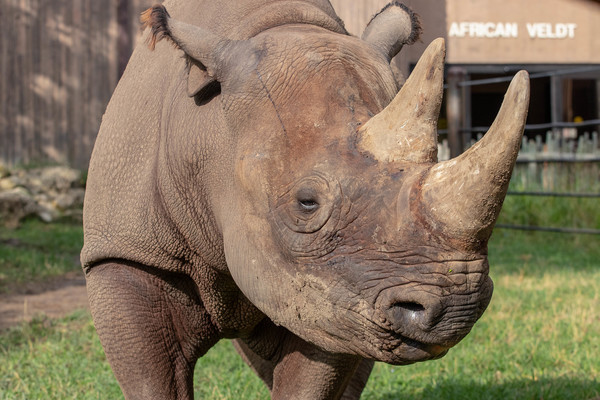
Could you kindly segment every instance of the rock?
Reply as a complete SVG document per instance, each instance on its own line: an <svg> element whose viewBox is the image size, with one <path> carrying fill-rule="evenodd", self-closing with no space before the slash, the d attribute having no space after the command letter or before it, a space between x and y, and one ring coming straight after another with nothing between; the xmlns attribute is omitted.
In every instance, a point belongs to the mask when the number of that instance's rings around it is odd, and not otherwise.
<svg viewBox="0 0 600 400"><path fill-rule="evenodd" d="M84 193L83 189L77 188L64 193L58 194L54 199L53 204L56 208L63 211L68 209L74 206L81 206L83 203L83 197Z"/></svg>
<svg viewBox="0 0 600 400"><path fill-rule="evenodd" d="M0 163L0 179L7 177L10 175L10 172L8 168L2 163Z"/></svg>
<svg viewBox="0 0 600 400"><path fill-rule="evenodd" d="M59 216L58 212L55 210L42 204L43 205L38 205L38 209L36 213L39 218L43 221L47 223L51 222L57 219Z"/></svg>
<svg viewBox="0 0 600 400"><path fill-rule="evenodd" d="M17 187L9 190L0 192L0 219L6 227L13 228L17 227L21 219L29 215L36 213L38 207L35 201L27 190L21 187Z"/></svg>
<svg viewBox="0 0 600 400"><path fill-rule="evenodd" d="M5 191L9 190L14 189L17 185L15 181L16 180L11 177L7 177L0 179L0 191Z"/></svg>
<svg viewBox="0 0 600 400"><path fill-rule="evenodd" d="M52 168L47 168L40 171L40 179L44 187L48 189L54 189L58 191L65 191L73 187L77 187L81 179L81 172L72 168L64 167L50 167Z"/></svg>
<svg viewBox="0 0 600 400"><path fill-rule="evenodd" d="M0 180L0 226L16 227L21 219L28 215L35 214L45 222L51 222L63 216L80 216L84 195L82 172L66 167L49 167L25 170L8 171Z"/></svg>
<svg viewBox="0 0 600 400"><path fill-rule="evenodd" d="M38 176L28 176L24 184L32 194L39 194L44 193L45 189L41 180Z"/></svg>

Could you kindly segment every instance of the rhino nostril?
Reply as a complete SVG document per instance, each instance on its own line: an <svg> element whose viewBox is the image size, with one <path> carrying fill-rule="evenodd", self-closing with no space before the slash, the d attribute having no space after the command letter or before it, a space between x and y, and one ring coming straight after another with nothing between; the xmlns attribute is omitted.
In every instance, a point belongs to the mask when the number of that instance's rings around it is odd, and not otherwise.
<svg viewBox="0 0 600 400"><path fill-rule="evenodd" d="M417 312L424 311L425 309L422 305L418 303L408 302L399 302L393 304L392 307L397 307L405 309L409 311Z"/></svg>
<svg viewBox="0 0 600 400"><path fill-rule="evenodd" d="M408 328L410 326L419 326L423 325L426 319L426 310L424 306L415 302L394 302L389 308L387 312L388 318L394 327L395 330Z"/></svg>
<svg viewBox="0 0 600 400"><path fill-rule="evenodd" d="M397 313L403 314L404 317L408 317L409 320L420 320L424 314L425 310L424 306L418 303L410 302L398 302L393 304L391 308L393 309L394 314L399 314Z"/></svg>
<svg viewBox="0 0 600 400"><path fill-rule="evenodd" d="M400 298L396 297L388 300L387 305L382 311L387 325L397 333L410 337L432 330L439 321L442 314L442 310L441 303L427 299L423 302L419 301L417 296L412 296L410 294L405 294Z"/></svg>

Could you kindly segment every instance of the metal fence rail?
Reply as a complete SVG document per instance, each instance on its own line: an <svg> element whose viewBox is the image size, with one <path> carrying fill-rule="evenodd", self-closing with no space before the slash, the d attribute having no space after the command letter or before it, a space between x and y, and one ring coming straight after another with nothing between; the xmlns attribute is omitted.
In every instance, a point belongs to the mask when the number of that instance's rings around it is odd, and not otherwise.
<svg viewBox="0 0 600 400"><path fill-rule="evenodd" d="M552 197L561 197L582 198L600 198L600 193L568 193L546 192L522 191L509 191L506 195L516 195L529 196Z"/></svg>
<svg viewBox="0 0 600 400"><path fill-rule="evenodd" d="M581 234L600 235L600 229L584 228L558 227L533 226L529 225L503 224L496 224L497 229L498 228L531 231L536 231L573 234ZM600 193L569 193L547 192L517 191L509 191L506 195L521 196L554 197L583 198L600 198Z"/></svg>
<svg viewBox="0 0 600 400"><path fill-rule="evenodd" d="M525 131L528 132L540 130L551 130L557 128L572 128L595 127L600 127L600 119L596 119L592 120L588 120L583 122L559 122L539 124L529 124L525 125ZM491 128L488 126L475 126L477 127L466 128L462 128L458 131L461 133L477 133L486 132ZM448 134L448 129L438 129L438 135Z"/></svg>
<svg viewBox="0 0 600 400"><path fill-rule="evenodd" d="M579 234L583 234L600 235L600 230L595 229L579 228L575 228L547 227L533 226L523 225L501 224L496 224L495 228L512 229L517 230L534 231L553 232L558 233Z"/></svg>
<svg viewBox="0 0 600 400"><path fill-rule="evenodd" d="M529 75L530 79L547 78L547 77L558 76L572 75L584 73L595 72L600 72L600 66L587 66L583 67L578 67L538 73L533 73ZM506 82L510 82L513 77L511 76L509 77L501 77L475 80L459 82L458 85L460 87L483 85L499 83ZM446 89L449 85L444 85Z"/></svg>

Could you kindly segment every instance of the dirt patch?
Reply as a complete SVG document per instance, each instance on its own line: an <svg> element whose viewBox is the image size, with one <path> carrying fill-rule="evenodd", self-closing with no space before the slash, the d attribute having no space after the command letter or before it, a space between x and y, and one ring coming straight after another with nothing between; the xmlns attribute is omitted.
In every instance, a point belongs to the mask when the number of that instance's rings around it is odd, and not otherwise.
<svg viewBox="0 0 600 400"><path fill-rule="evenodd" d="M36 315L43 314L51 318L58 318L63 317L79 309L88 308L88 303L85 285L85 279L82 272L74 272L45 282L25 285L17 288L9 294L0 294L0 330L8 328L30 320Z"/></svg>

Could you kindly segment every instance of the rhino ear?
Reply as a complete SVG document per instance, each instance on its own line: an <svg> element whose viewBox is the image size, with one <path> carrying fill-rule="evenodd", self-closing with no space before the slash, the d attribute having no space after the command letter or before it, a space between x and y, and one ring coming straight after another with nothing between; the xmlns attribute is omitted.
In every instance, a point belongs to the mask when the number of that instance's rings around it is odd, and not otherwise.
<svg viewBox="0 0 600 400"><path fill-rule="evenodd" d="M383 53L389 61L398 53L405 44L412 44L418 40L422 31L419 17L405 5L395 1L386 6L377 14L369 22L362 35L362 39L369 43Z"/></svg>
<svg viewBox="0 0 600 400"><path fill-rule="evenodd" d="M188 95L192 97L203 92L212 91L220 78L222 62L217 55L219 50L228 45L231 41L214 34L196 26L172 19L164 6L160 5L155 5L141 14L141 21L144 27L149 27L151 31L147 39L150 49L154 49L157 41L167 37L174 45L184 51L188 57Z"/></svg>
<svg viewBox="0 0 600 400"><path fill-rule="evenodd" d="M193 59L189 59L188 66L188 78L187 93L189 97L193 97L197 95L203 97L212 93L218 88L218 83L215 77L211 77L204 66L200 63Z"/></svg>

